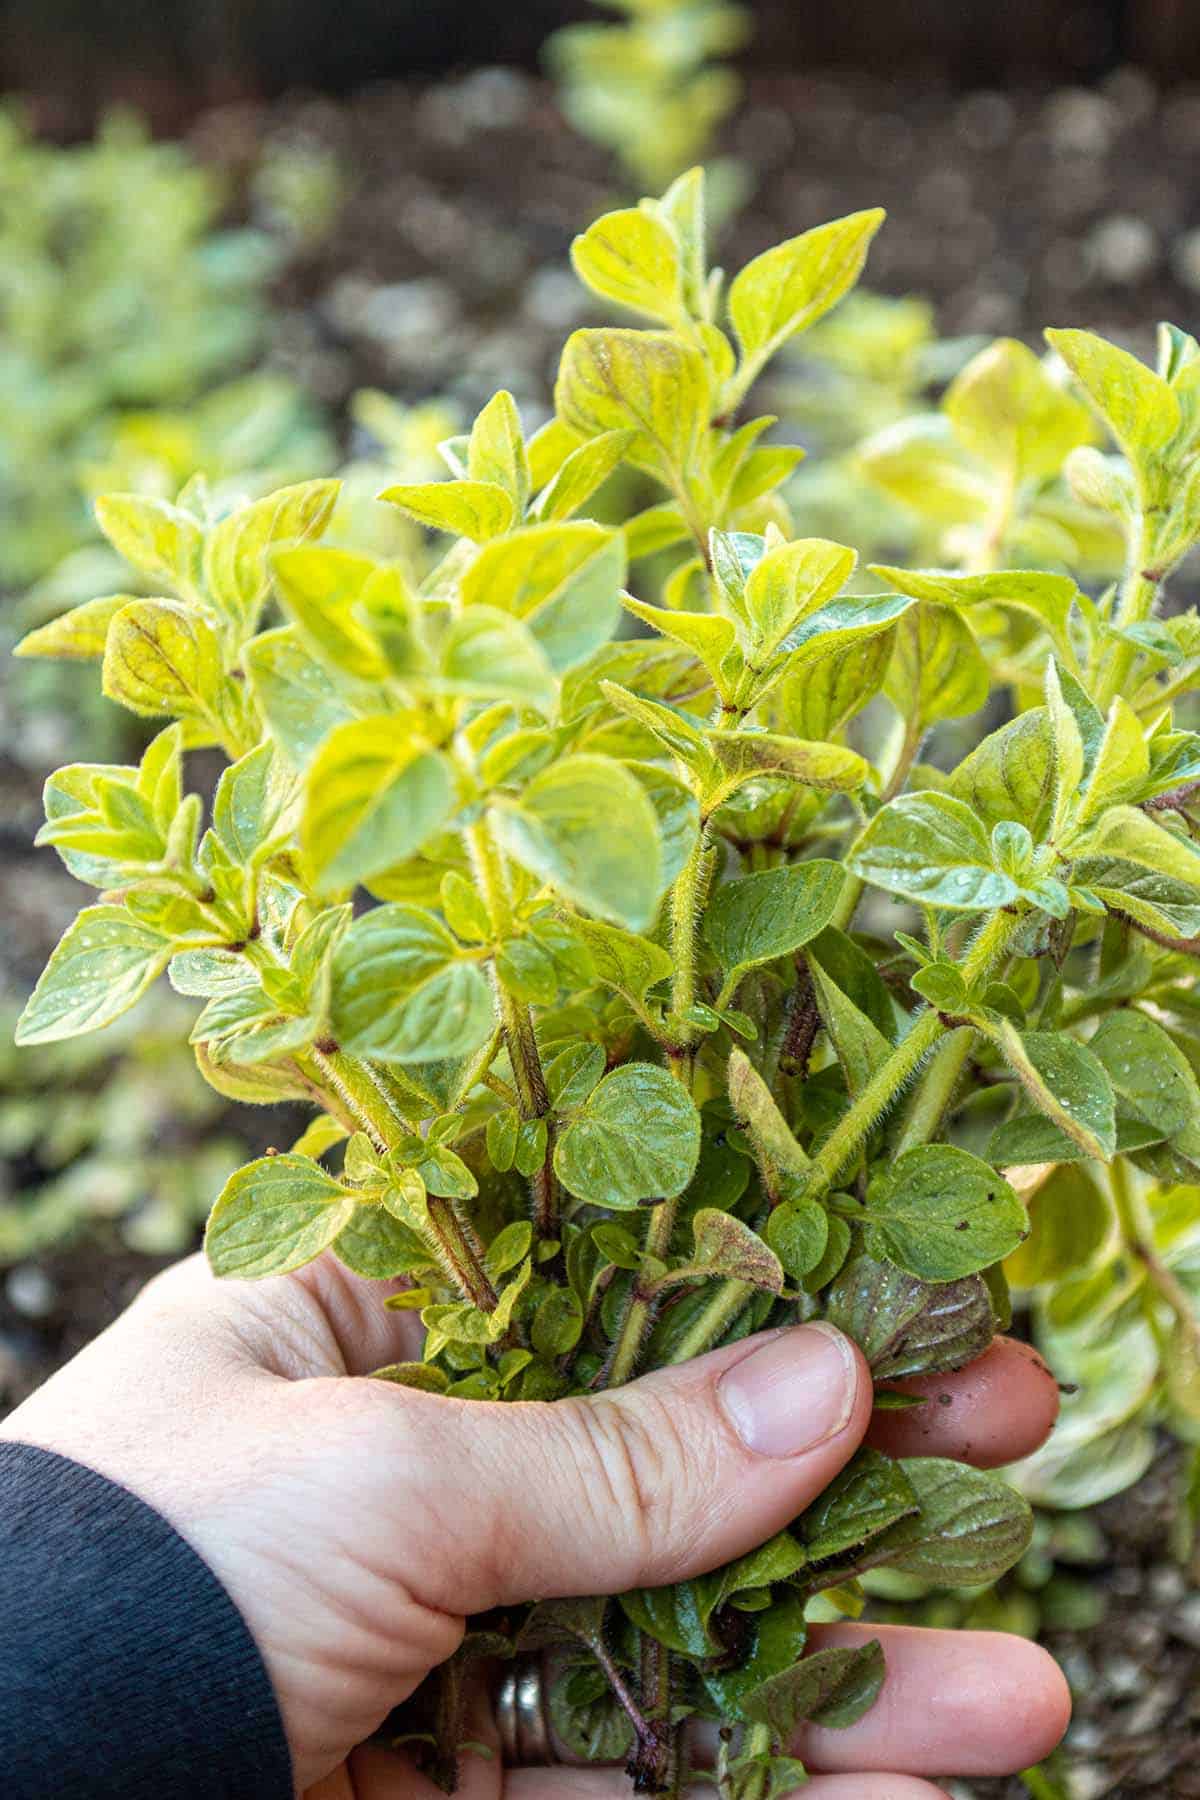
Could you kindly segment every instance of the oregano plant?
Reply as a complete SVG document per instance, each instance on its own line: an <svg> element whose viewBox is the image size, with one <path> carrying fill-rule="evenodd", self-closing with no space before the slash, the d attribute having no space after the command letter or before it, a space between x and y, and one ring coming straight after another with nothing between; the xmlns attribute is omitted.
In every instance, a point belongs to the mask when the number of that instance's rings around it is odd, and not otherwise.
<svg viewBox="0 0 1200 1800"><path fill-rule="evenodd" d="M1132 1320L1149 1336L1158 1402L1183 1430L1196 1428L1200 1121L1193 971L1200 944L1200 739L1172 716L1200 668L1200 623L1158 609L1166 580L1200 531L1200 346L1168 329L1156 371L1085 331L1053 333L1059 371L1017 344L996 346L956 378L947 568L857 570L854 548L797 534L784 490L800 454L743 411L770 359L853 288L883 214L861 211L766 250L728 281L706 263L703 177L695 170L657 200L600 218L573 246L582 281L641 323L575 332L562 351L552 420L530 438L505 391L444 452L450 479L388 487L380 499L426 527L439 548L419 586L392 561L322 544L338 484L314 481L229 510L193 480L174 504L117 494L99 502L100 525L156 594L91 601L25 640L24 653L98 658L106 694L163 725L137 767L74 764L49 779L43 838L99 896L66 932L23 1014L20 1041L40 1044L108 1025L161 975L200 1003L192 1035L198 1067L222 1095L314 1108L300 1141L237 1172L212 1209L206 1251L217 1275L256 1280L327 1254L381 1284L379 1304L420 1311L425 1351L379 1377L469 1401L543 1399L604 1388L764 1326L827 1317L863 1346L884 1406L909 1403L895 1383L972 1361L1009 1320L1008 1271L1097 1333ZM804 1654L810 1619L862 1611L862 1579L878 1568L957 1587L990 1583L1022 1554L1031 1536L1027 1503L1000 1478L952 1462L863 1452L807 1515L738 1564L674 1588L536 1607L469 1634L462 1656L555 1647L554 1724L579 1756L626 1760L639 1790L679 1793L688 1780L682 1728L696 1715L722 1726L717 1783L725 1800L767 1800L804 1779L788 1747L800 1720L847 1726L873 1704L884 1674L880 1644ZM1120 589L1092 594L1058 555L1031 569L1020 532L1065 473L1081 513L1129 545ZM465 1732L452 1667L431 1709L430 1768L450 1791ZM210 807L183 783L186 753L207 746L228 758ZM645 502L614 524L615 491Z"/></svg>

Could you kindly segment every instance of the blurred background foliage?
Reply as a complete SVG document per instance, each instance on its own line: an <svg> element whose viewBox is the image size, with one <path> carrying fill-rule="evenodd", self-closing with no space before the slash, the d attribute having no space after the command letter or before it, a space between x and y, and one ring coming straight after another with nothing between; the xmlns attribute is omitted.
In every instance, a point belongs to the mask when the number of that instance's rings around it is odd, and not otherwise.
<svg viewBox="0 0 1200 1800"><path fill-rule="evenodd" d="M89 502L106 488L172 496L197 470L226 499L336 470L347 482L330 536L421 564L422 534L372 498L384 484L439 474L438 449L500 384L513 388L529 427L546 417L554 351L567 331L598 316L565 265L570 236L605 208L659 186L692 159L709 160L730 260L851 208L883 202L892 212L863 291L814 330L764 394L784 439L809 447L788 496L801 527L898 560L933 560L964 523L909 478L933 444L969 490L969 454L956 443L946 395L960 369L998 334L1035 339L1043 323L1084 323L1146 351L1156 317L1194 324L1200 281L1200 10L1163 0L1069 4L861 0L854 10L712 0L540 0L506 11L457 0L341 0L334 32L325 0L12 0L0 10L0 87L16 96L0 114L0 651L69 605L135 582L97 535ZM98 698L73 667L3 657L0 689L0 1405L16 1398L113 1313L155 1260L187 1248L215 1190L238 1160L294 1136L287 1116L231 1114L196 1075L169 1002L142 1009L98 1039L16 1056L10 1020L76 901L61 869L31 851L46 770L75 756L129 758L140 748L136 723ZM1061 1765L1030 1780L1034 1796L1199 1795L1200 1600L1192 1590L1200 1483L1195 1454L1165 1447L1159 1423L1171 1404L1140 1303L1100 1245L1084 1271L1017 1270L1025 1323L1079 1389L1056 1443L1021 1476L1046 1510L1032 1552L998 1590L928 1596L879 1584L878 1610L1053 1634L1081 1699L1080 1719ZM1047 491L1006 549L1044 562L1055 533L1098 584L1112 571L1115 549ZM1072 1333L1070 1281L1111 1285L1110 1329L1097 1342ZM1200 1289L1196 1232L1163 1219L1163 1246L1183 1280ZM1097 1626L1115 1604L1123 1621L1119 1648Z"/></svg>

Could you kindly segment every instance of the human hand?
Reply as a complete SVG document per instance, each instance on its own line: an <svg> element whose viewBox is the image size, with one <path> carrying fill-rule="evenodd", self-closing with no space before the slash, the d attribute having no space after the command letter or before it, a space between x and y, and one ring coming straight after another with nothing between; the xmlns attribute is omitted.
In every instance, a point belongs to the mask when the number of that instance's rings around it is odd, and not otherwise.
<svg viewBox="0 0 1200 1800"><path fill-rule="evenodd" d="M1057 1389L1042 1365L1021 1347L1000 1341L968 1371L927 1381L941 1405L871 1418L871 1379L857 1350L827 1326L762 1334L594 1399L508 1405L456 1401L360 1377L418 1352L416 1318L382 1309L379 1291L326 1257L297 1274L253 1284L218 1283L196 1257L154 1280L126 1314L10 1417L0 1435L60 1452L123 1484L161 1512L216 1572L256 1638L279 1701L298 1787L312 1800L432 1800L437 1790L401 1755L361 1744L461 1639L466 1615L534 1598L610 1592L683 1580L742 1555L786 1525L831 1481L865 1436L892 1454L961 1455L988 1467L1025 1454L1043 1440L1057 1412ZM1063 1732L1069 1704L1062 1676L1042 1650L1015 1637L839 1626L814 1633L822 1644L884 1638L888 1675L878 1704L848 1731L806 1730L796 1752L824 1775L805 1788L805 1800L936 1800L925 1773L1001 1774L1041 1760ZM474 1800L616 1800L628 1783L609 1770L501 1770L497 1761L466 1757L461 1795ZM494 1745L497 1733L480 1692L472 1733Z"/></svg>

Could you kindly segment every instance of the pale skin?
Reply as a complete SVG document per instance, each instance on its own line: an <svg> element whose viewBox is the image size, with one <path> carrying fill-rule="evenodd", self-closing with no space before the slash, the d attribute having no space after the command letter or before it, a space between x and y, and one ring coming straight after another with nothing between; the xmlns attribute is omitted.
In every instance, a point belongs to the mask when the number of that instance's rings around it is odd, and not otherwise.
<svg viewBox="0 0 1200 1800"><path fill-rule="evenodd" d="M448 1400L365 1378L370 1370L414 1354L414 1316L382 1310L380 1285L360 1282L327 1258L299 1274L254 1284L216 1283L198 1257L155 1279L125 1315L4 1422L0 1435L55 1450L121 1482L163 1513L217 1573L254 1634L275 1687L303 1800L435 1800L437 1791L401 1754L364 1744L397 1702L458 1645L467 1615L536 1597L614 1592L689 1578L743 1554L789 1523L839 1471L865 1436L894 1454L963 1455L989 1467L1029 1452L1049 1431L1058 1408L1054 1381L1026 1349L1001 1341L968 1372L925 1380L929 1406L875 1418L867 1369L849 1341L798 1330L745 1341L594 1400L506 1406ZM1015 1637L840 1626L821 1629L821 1644L883 1636L889 1673L878 1705L849 1731L810 1730L795 1748L817 1774L803 1800L942 1800L932 1776L1005 1774L1040 1761L1060 1739L1069 1713L1065 1681L1045 1652ZM506 1770L471 1755L463 1759L463 1800L617 1800L631 1791L622 1773L597 1769ZM495 1744L496 1733L481 1689L472 1735ZM808 1370L811 1404L790 1407Z"/></svg>

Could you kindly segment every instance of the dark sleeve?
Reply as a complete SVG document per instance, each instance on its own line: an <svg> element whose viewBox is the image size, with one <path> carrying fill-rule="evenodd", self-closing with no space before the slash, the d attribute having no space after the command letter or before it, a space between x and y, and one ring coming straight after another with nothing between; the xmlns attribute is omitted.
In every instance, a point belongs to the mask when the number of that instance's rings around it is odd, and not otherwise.
<svg viewBox="0 0 1200 1800"><path fill-rule="evenodd" d="M28 1446L0 1441L0 1791L6 1800L293 1800L290 1759L278 1707L261 1657L247 1627L216 1576L164 1518L128 1491L66 1458Z"/></svg>

